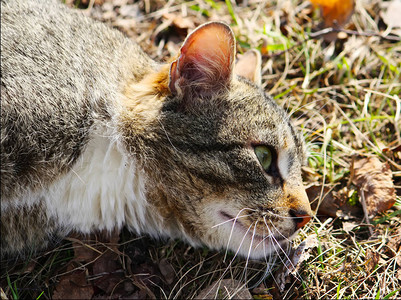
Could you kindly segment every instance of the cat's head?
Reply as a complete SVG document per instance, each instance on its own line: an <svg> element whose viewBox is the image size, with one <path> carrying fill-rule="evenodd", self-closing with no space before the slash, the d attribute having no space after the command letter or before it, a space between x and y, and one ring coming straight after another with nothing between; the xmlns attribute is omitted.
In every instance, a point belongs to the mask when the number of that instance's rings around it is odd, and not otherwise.
<svg viewBox="0 0 401 300"><path fill-rule="evenodd" d="M280 249L298 229L308 222L312 213L303 185L301 175L301 166L305 158L303 137L296 131L283 110L260 87L260 55L251 51L235 66L235 38L230 28L226 24L213 22L200 27L188 36L181 49L179 57L169 66L146 82L159 94L152 99L153 111L139 123L133 125L136 137L130 142L136 145L130 150L141 154L137 156L145 171L147 178L146 188L148 201L163 218L166 231L179 232L190 241L196 244L203 244L216 249L229 249L245 256L260 258Z"/></svg>

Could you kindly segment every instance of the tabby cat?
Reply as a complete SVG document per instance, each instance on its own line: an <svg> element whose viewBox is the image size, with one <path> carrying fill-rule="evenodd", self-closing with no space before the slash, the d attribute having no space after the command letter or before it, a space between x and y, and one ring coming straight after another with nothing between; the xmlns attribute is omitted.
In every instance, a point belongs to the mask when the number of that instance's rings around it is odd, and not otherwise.
<svg viewBox="0 0 401 300"><path fill-rule="evenodd" d="M204 245L214 249L228 249L253 258L262 258L288 242L297 230L310 220L311 210L301 179L301 166L304 160L304 141L283 110L260 88L260 54L252 50L235 66L236 44L232 29L223 23L213 22L202 25L187 37L176 59L171 64L159 64L148 57L139 46L118 32L58 3L40 0L1 0L1 253L15 254L45 247L56 237L62 237L72 232L89 233L100 230L111 231L126 226L135 233L159 237L180 238L195 246Z"/></svg>

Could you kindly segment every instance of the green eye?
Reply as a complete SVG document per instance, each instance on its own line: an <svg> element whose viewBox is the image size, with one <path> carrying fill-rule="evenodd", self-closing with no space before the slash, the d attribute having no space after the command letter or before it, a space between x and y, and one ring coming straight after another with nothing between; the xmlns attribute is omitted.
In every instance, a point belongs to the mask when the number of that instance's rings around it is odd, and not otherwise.
<svg viewBox="0 0 401 300"><path fill-rule="evenodd" d="M261 145L255 147L254 150L257 157L264 170L267 172L272 162L272 153L270 149L266 146Z"/></svg>

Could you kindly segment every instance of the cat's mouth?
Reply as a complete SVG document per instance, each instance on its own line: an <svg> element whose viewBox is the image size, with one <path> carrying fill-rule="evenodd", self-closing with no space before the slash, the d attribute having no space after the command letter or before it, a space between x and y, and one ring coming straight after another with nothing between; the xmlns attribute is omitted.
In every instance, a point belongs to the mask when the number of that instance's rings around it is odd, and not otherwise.
<svg viewBox="0 0 401 300"><path fill-rule="evenodd" d="M235 217L228 213L224 211L219 211L219 215L225 220L220 224L227 224L231 226L235 226L236 231L239 229L244 236L247 236L253 240L254 242L259 244L263 242L269 242L273 241L277 243L286 243L287 238L281 234L258 234L254 229L252 225L248 226L244 225L243 221L241 221L241 215L236 217Z"/></svg>

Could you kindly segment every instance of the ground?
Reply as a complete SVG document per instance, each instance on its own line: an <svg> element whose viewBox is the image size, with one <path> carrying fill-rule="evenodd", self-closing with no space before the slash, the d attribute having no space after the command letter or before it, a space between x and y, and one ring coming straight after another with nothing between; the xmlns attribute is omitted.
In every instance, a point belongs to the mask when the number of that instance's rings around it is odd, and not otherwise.
<svg viewBox="0 0 401 300"><path fill-rule="evenodd" d="M310 154L304 169L304 181L316 215L294 241L292 248L273 265L263 261L246 261L229 254L193 248L179 241L154 241L146 237L136 237L126 231L106 236L100 234L89 237L71 236L56 248L24 260L3 259L1 263L1 280L2 296L12 299L116 298L192 298L205 292L206 287L220 286L211 297L225 298L234 295L259 299L331 298L376 299L393 299L401 297L401 196L401 138L400 134L401 88L401 33L395 1L356 1L354 9L344 4L337 23L330 20L330 4L337 1L326 1L326 7L313 6L309 1L284 0L280 1L225 1L99 0L74 2L67 0L67 5L81 9L90 16L120 30L140 44L151 57L162 62L176 55L185 36L198 25L211 20L223 21L231 25L237 39L237 49L240 54L251 48L259 49L263 58L263 86L292 116L292 120L304 134ZM328 25L343 29L323 35Z"/></svg>

